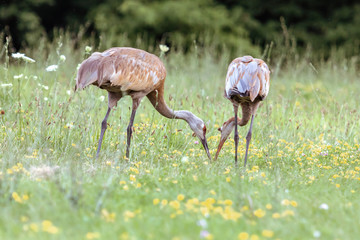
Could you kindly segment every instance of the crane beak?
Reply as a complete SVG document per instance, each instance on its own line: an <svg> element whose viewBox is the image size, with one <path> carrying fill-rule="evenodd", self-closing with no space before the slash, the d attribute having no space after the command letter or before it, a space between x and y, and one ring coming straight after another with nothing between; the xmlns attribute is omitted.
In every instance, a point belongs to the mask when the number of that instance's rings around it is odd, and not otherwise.
<svg viewBox="0 0 360 240"><path fill-rule="evenodd" d="M220 152L222 148L224 143L225 143L226 139L226 138L222 139L221 139L219 144L218 147L214 160L215 161L216 161Z"/></svg>
<svg viewBox="0 0 360 240"><path fill-rule="evenodd" d="M209 150L207 143L207 142L206 138L202 139L201 140L201 141L203 145L209 159L210 161L211 159L211 158Z"/></svg>

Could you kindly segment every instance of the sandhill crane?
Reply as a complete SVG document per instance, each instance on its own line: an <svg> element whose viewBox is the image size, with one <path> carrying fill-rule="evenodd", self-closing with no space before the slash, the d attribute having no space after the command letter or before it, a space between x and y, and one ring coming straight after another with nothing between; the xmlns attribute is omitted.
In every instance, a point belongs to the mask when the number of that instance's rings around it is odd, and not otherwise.
<svg viewBox="0 0 360 240"><path fill-rule="evenodd" d="M192 113L184 110L174 111L168 107L164 100L164 85L166 74L166 70L161 60L156 56L145 51L133 48L115 47L102 52L95 52L87 59L82 62L77 74L75 90L82 89L91 84L108 91L108 110L101 124L101 131L96 156L98 158L104 134L107 127L107 120L111 110L123 96L129 95L132 99L132 111L129 124L127 128L127 138L126 157L129 158L129 151L132 133L132 127L137 109L143 97L146 96L158 112L165 117L172 119L182 119L186 121L196 136L200 139L210 160L210 155L206 139L206 127L203 121Z"/></svg>
<svg viewBox="0 0 360 240"><path fill-rule="evenodd" d="M250 56L242 56L244 57L237 58L232 61L228 68L225 85L225 97L230 100L233 105L235 116L226 121L220 129L221 133L221 138L214 160L216 160L223 145L235 126L234 142L235 140L235 163L237 166L237 152L239 139L237 126L245 126L251 118L250 128L246 137L246 148L244 166L246 166L249 146L251 138L254 116L259 105L259 103L265 99L268 93L270 84L270 72L268 66L263 60L254 58ZM237 116L239 104L242 109L242 117L240 120Z"/></svg>

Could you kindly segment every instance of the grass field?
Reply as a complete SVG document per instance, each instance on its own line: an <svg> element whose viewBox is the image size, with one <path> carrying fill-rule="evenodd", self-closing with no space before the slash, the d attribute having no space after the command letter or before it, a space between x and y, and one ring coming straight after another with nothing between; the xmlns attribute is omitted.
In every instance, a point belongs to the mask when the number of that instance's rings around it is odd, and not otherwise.
<svg viewBox="0 0 360 240"><path fill-rule="evenodd" d="M234 143L231 138L226 142L217 162L211 162L185 121L166 119L156 112L147 99L142 101L136 115L130 158L125 158L126 129L130 116L131 98L123 98L110 116L99 159L94 159L100 131L100 124L107 110L107 93L91 85L83 91L74 93L76 66L87 56L82 45L77 51L67 45L61 46L55 43L49 52L41 48L25 51L26 55L35 59L36 63L29 63L20 59L2 57L0 73L0 239L224 239L357 239L360 234L360 153L359 132L360 126L358 104L360 100L359 72L356 68L357 59L343 59L333 58L315 63L305 60L292 61L286 67L271 59L271 85L268 97L259 108L254 124L253 135L247 167L234 168ZM209 53L183 53L171 52L163 57L168 74L165 86L167 104L176 110L183 109L190 110L205 121L208 130L207 137L211 154L215 154L220 135L217 128L233 114L231 103L222 96L227 67L231 60L225 54L216 59ZM240 128L239 157L243 162L245 138L249 126ZM51 65L58 65L57 71L45 71Z"/></svg>

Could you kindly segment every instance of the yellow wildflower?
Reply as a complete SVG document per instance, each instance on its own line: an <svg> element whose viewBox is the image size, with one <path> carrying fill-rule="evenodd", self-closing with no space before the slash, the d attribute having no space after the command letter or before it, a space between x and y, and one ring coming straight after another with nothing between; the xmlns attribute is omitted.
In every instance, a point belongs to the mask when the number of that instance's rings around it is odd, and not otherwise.
<svg viewBox="0 0 360 240"><path fill-rule="evenodd" d="M23 203L22 198L17 194L19 193L13 192L12 195L13 199L17 202L19 203Z"/></svg>
<svg viewBox="0 0 360 240"><path fill-rule="evenodd" d="M125 221L127 221L131 218L133 218L137 215L135 213L127 210L127 212L126 210L123 214Z"/></svg>
<svg viewBox="0 0 360 240"><path fill-rule="evenodd" d="M179 194L177 197L177 200L180 201L184 200L185 196L183 194Z"/></svg>
<svg viewBox="0 0 360 240"><path fill-rule="evenodd" d="M270 204L266 204L266 209L270 210L271 208L272 210L272 205Z"/></svg>
<svg viewBox="0 0 360 240"><path fill-rule="evenodd" d="M282 216L278 213L273 213L272 216L272 218L277 219L281 217Z"/></svg>
<svg viewBox="0 0 360 240"><path fill-rule="evenodd" d="M100 234L97 232L88 232L86 235L86 239L90 239L88 240L100 238Z"/></svg>
<svg viewBox="0 0 360 240"><path fill-rule="evenodd" d="M53 225L51 221L47 220L44 220L42 223L42 229L45 233L46 232L53 234L57 234L59 231L57 227Z"/></svg>
<svg viewBox="0 0 360 240"><path fill-rule="evenodd" d="M153 198L153 203L154 205L158 205L160 202L161 201L157 198L155 198L154 200Z"/></svg>
<svg viewBox="0 0 360 240"><path fill-rule="evenodd" d="M263 230L262 233L263 236L267 238L270 238L274 236L274 232L270 230Z"/></svg>
<svg viewBox="0 0 360 240"><path fill-rule="evenodd" d="M285 199L281 201L281 204L285 206L288 206L290 203L291 202L287 199Z"/></svg>
<svg viewBox="0 0 360 240"><path fill-rule="evenodd" d="M231 206L233 204L232 200L228 199L227 198L224 202L225 205Z"/></svg>
<svg viewBox="0 0 360 240"><path fill-rule="evenodd" d="M249 238L249 234L246 232L242 232L238 235L238 239L241 240L247 240Z"/></svg>
<svg viewBox="0 0 360 240"><path fill-rule="evenodd" d="M252 234L250 240L259 240L259 238L256 234Z"/></svg>
<svg viewBox="0 0 360 240"><path fill-rule="evenodd" d="M265 216L266 214L266 212L265 211L261 209L258 209L254 211L254 215L259 218L261 218Z"/></svg>
<svg viewBox="0 0 360 240"><path fill-rule="evenodd" d="M29 226L32 231L34 232L38 232L39 230L39 228L37 224L35 223L31 223Z"/></svg>
<svg viewBox="0 0 360 240"><path fill-rule="evenodd" d="M162 206L166 206L168 204L168 200L164 199L161 201Z"/></svg>

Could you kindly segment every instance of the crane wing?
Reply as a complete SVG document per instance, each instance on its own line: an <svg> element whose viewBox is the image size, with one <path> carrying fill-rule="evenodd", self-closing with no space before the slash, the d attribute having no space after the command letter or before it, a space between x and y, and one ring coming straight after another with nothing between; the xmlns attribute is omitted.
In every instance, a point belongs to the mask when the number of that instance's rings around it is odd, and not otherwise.
<svg viewBox="0 0 360 240"><path fill-rule="evenodd" d="M227 98L230 98L232 94L236 94L242 97L249 97L252 102L259 95L262 97L266 97L269 87L269 71L267 65L263 61L259 59L255 59L250 56L245 56L240 58L235 59L229 66L226 79L225 92Z"/></svg>
<svg viewBox="0 0 360 240"><path fill-rule="evenodd" d="M105 87L114 86L120 87L121 92L130 90L137 91L143 90L147 88L152 88L166 78L166 71L164 66L160 59L154 55L138 49L128 48L112 48L100 53L94 53L82 63L78 71L76 87L78 90L96 82L96 85Z"/></svg>

